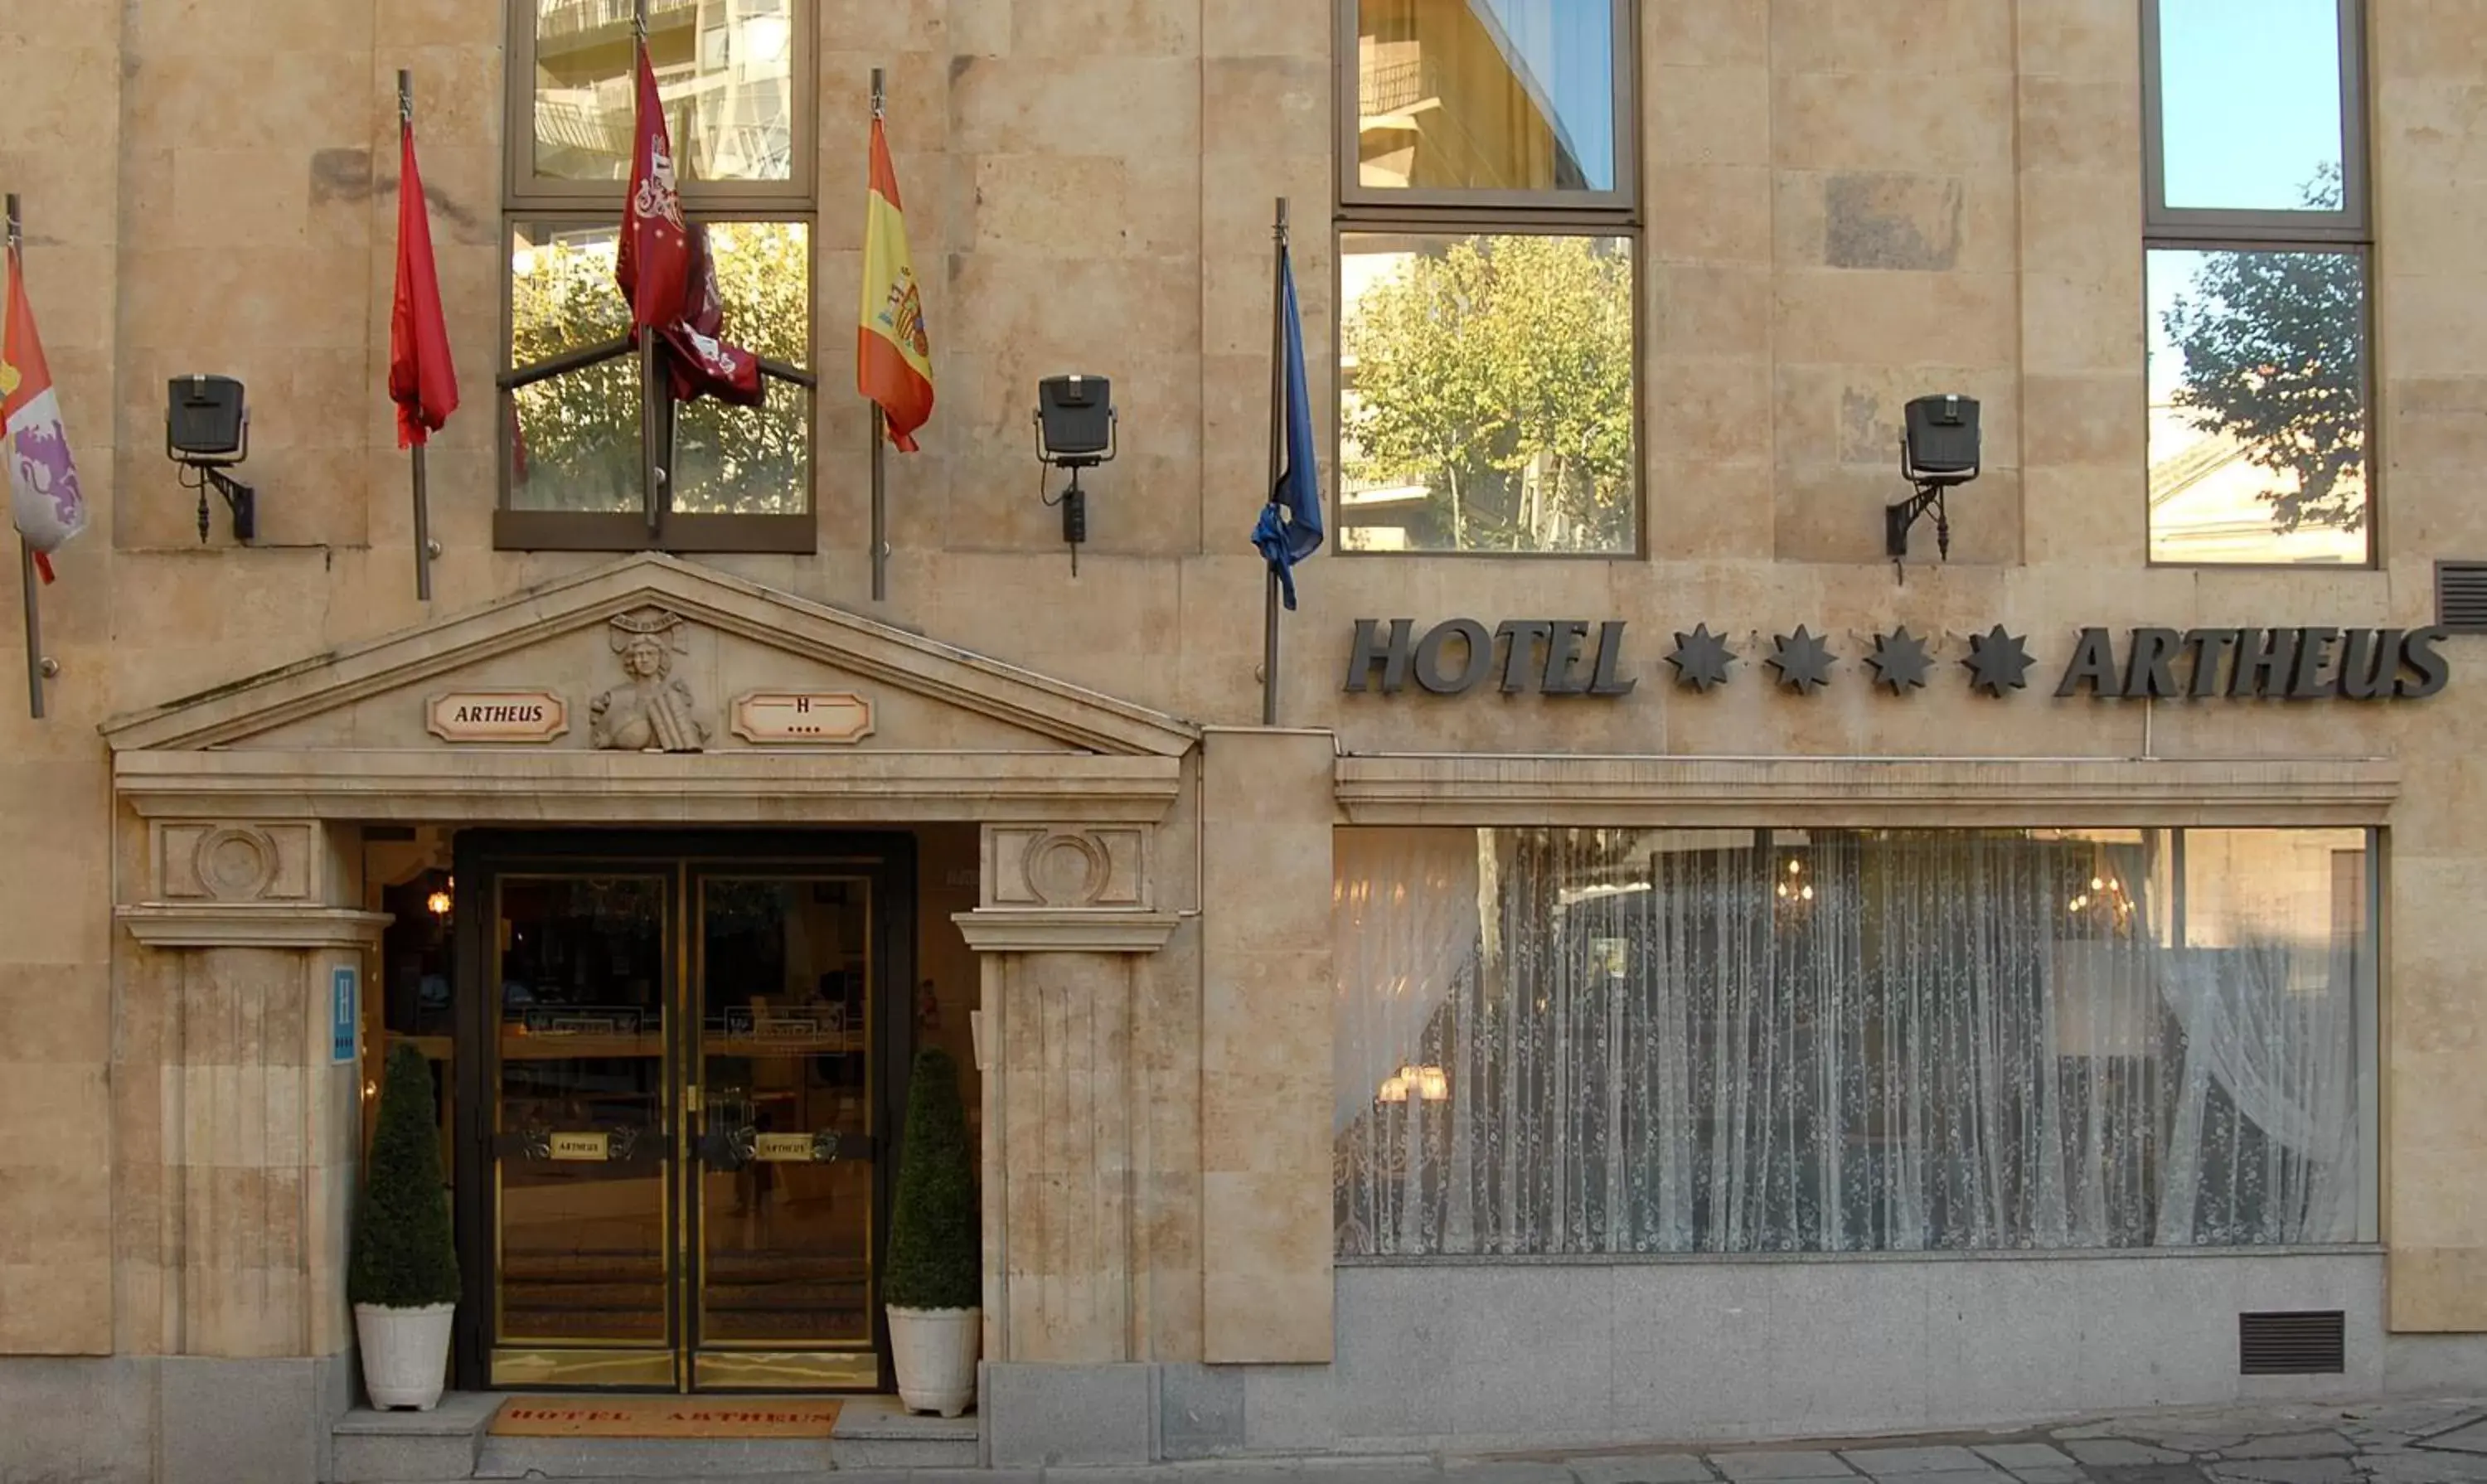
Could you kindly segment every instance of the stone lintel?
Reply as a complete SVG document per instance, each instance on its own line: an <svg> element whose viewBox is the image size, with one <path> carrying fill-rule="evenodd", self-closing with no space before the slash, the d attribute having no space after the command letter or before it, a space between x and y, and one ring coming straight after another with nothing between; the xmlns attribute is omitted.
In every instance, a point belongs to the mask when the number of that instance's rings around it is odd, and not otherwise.
<svg viewBox="0 0 2487 1484"><path fill-rule="evenodd" d="M141 943L157 948L361 948L376 945L394 917L388 913L288 904L180 904L151 903L117 908L116 916Z"/></svg>
<svg viewBox="0 0 2487 1484"><path fill-rule="evenodd" d="M1157 911L1041 909L981 909L952 915L972 950L988 953L1153 953L1162 948L1180 920L1176 914Z"/></svg>
<svg viewBox="0 0 2487 1484"><path fill-rule="evenodd" d="M233 749L123 752L114 759L116 792L143 817L203 819L274 815L333 821L538 825L544 824L720 825L1054 820L1154 823L1167 812L1181 790L1182 759L1153 756L863 752L829 756L762 752L655 754L586 751L518 751Z"/></svg>
<svg viewBox="0 0 2487 1484"><path fill-rule="evenodd" d="M2381 758L2169 759L2115 758L1618 757L1449 754L1347 756L1337 761L1338 822L1355 825L1741 826L1783 818L1826 826L2344 826L2384 824L2400 794L2400 764Z"/></svg>

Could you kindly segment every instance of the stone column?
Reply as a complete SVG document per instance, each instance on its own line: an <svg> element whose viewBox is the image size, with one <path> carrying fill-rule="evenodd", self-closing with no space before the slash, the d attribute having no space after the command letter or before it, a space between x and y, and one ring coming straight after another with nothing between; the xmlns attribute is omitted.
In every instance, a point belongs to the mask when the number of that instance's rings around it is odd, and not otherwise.
<svg viewBox="0 0 2487 1484"><path fill-rule="evenodd" d="M992 1463L1141 1463L1152 1455L1150 1359L1135 1287L1145 1261L1143 1177L1135 1130L1134 1014L1151 957L1166 944L1179 919L1155 910L1152 875L1153 826L1007 825L984 828L980 908L953 918L982 959L981 1054L984 1081L985 1438Z"/></svg>
<svg viewBox="0 0 2487 1484"><path fill-rule="evenodd" d="M114 1083L120 1209L116 1278L121 1350L160 1358L159 1480L321 1478L331 1419L349 1404L351 1330L345 1293L348 1232L359 1150L360 1061L331 1054L335 975L352 970L358 998L367 991L365 959L389 918L359 910L353 830L308 821L225 822L150 821L141 899L116 909L133 942L120 964L122 1010Z"/></svg>
<svg viewBox="0 0 2487 1484"><path fill-rule="evenodd" d="M1205 895L1201 1048L1204 1356L1209 1363L1320 1363L1332 1358L1334 1235L1332 1152L1334 973L1331 930L1335 742L1328 732L1212 730L1204 742Z"/></svg>

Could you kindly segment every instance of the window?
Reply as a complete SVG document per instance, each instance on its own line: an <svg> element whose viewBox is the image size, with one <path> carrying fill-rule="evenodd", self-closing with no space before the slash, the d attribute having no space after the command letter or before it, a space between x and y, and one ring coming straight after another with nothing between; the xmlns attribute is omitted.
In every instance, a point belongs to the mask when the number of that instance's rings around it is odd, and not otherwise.
<svg viewBox="0 0 2487 1484"><path fill-rule="evenodd" d="M1637 7L1633 0L1338 0L1340 80L1339 546L1342 550L1619 554L1639 546L1635 271L1639 231L1634 77Z"/></svg>
<svg viewBox="0 0 2487 1484"><path fill-rule="evenodd" d="M2368 267L2371 238L2364 153L2361 0L2149 0L2144 6L2150 559L2166 564L2366 564L2372 554Z"/></svg>
<svg viewBox="0 0 2487 1484"><path fill-rule="evenodd" d="M1346 829L1335 832L1335 1249L1342 1255L1864 1251L2295 1245L2374 1240L2375 837L2361 829Z"/></svg>
<svg viewBox="0 0 2487 1484"><path fill-rule="evenodd" d="M645 0L649 47L671 139L685 215L705 229L723 311L723 338L760 357L764 397L758 408L650 395L614 271L631 156L635 63L632 0L513 0L505 232L509 248L507 368L499 378L504 435L496 546L527 549L812 550L814 119L810 0Z"/></svg>

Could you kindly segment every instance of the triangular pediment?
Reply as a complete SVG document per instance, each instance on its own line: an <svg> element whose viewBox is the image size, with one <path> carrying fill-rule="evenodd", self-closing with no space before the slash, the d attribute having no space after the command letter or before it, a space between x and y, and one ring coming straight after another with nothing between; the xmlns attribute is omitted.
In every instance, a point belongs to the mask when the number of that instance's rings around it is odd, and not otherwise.
<svg viewBox="0 0 2487 1484"><path fill-rule="evenodd" d="M480 608L315 657L109 722L101 729L115 752L274 749L516 748L648 750L686 742L712 753L753 749L1056 752L1179 758L1199 740L1193 724L855 614L653 552L516 593ZM828 719L826 736L801 735L814 715Z"/></svg>

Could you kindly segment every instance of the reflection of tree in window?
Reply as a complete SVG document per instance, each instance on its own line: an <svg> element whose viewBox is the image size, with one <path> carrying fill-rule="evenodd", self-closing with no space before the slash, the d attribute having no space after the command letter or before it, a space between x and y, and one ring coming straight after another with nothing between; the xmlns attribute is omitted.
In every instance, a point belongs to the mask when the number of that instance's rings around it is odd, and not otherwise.
<svg viewBox="0 0 2487 1484"><path fill-rule="evenodd" d="M520 388L515 395L514 506L533 510L629 511L641 508L639 462L640 377L637 357L624 352ZM689 513L748 514L800 512L808 477L808 396L802 387L770 377L763 407L743 409L705 399L676 409L673 509ZM613 279L616 234L610 228L554 234L531 246L523 227L514 263L512 364L520 372L564 353L618 340L628 332L628 312ZM728 337L766 359L799 367L807 361L810 306L808 226L796 221L709 223Z"/></svg>
<svg viewBox="0 0 2487 1484"><path fill-rule="evenodd" d="M2279 533L2316 526L2358 532L2366 519L2364 370L2364 265L2356 252L2261 249L2207 252L2187 294L2178 296L2162 321L2182 363L2183 377L2172 401L2196 431L2234 438L2251 463L2276 475L2258 493ZM2326 163L2304 190L2304 206L2309 210L2337 210L2342 201L2339 167Z"/></svg>
<svg viewBox="0 0 2487 1484"><path fill-rule="evenodd" d="M1632 266L1623 241L1587 237L1477 236L1405 254L1397 270L1376 280L1351 305L1343 329L1347 375L1344 527L1383 525L1394 488L1422 491L1422 510L1407 514L1400 545L1423 549L1629 550L1635 543L1633 492Z"/></svg>

